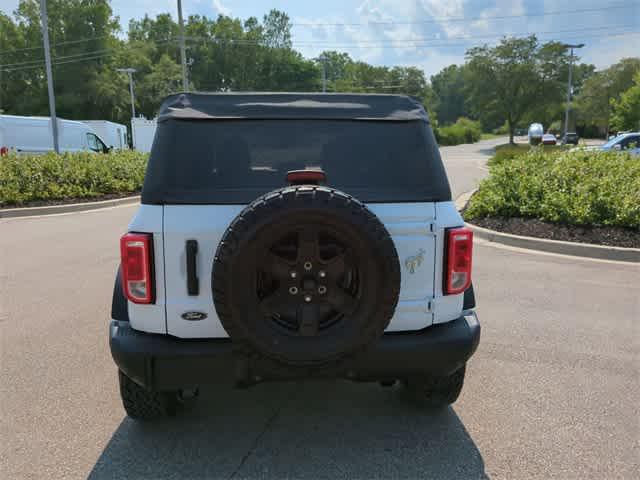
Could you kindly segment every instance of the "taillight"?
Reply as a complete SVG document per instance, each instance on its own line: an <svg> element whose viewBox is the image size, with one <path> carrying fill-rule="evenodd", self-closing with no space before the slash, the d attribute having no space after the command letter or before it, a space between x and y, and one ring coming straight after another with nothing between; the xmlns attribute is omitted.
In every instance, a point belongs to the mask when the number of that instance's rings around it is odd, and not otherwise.
<svg viewBox="0 0 640 480"><path fill-rule="evenodd" d="M134 303L143 304L149 304L154 302L154 292L153 271L152 267L153 259L153 235L144 233L127 233L121 237L120 243L121 255L121 271L123 290L127 298Z"/></svg>
<svg viewBox="0 0 640 480"><path fill-rule="evenodd" d="M0 147L0 156L4 155L8 155L9 150L8 147L2 146L4 147Z"/></svg>
<svg viewBox="0 0 640 480"><path fill-rule="evenodd" d="M286 179L289 185L293 185L310 184L321 185L326 183L326 175L324 171L316 169L310 169L308 170L301 170L289 171L287 174Z"/></svg>
<svg viewBox="0 0 640 480"><path fill-rule="evenodd" d="M445 278L445 294L457 294L466 290L471 285L472 257L473 233L470 229L464 228L455 228L446 231L447 239L447 268Z"/></svg>

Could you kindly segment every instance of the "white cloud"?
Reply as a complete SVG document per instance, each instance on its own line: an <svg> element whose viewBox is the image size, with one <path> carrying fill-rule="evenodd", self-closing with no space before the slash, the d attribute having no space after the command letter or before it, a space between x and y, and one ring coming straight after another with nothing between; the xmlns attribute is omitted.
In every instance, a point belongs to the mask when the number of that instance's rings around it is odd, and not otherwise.
<svg viewBox="0 0 640 480"><path fill-rule="evenodd" d="M480 17L480 19L472 22L471 26L478 31L507 34L517 32L517 27L514 31L513 25L519 23L510 19L505 22L504 20L490 21L491 17L501 16L520 15L525 14L525 9L523 0L496 0L494 7L482 10L479 14L473 15L475 17Z"/></svg>
<svg viewBox="0 0 640 480"><path fill-rule="evenodd" d="M598 70L606 68L619 61L624 58L633 57L638 57L638 44L640 41L640 35L632 35L627 37L614 37L604 38L598 43L591 46L587 45L581 57L581 62L589 63L593 63Z"/></svg>
<svg viewBox="0 0 640 480"><path fill-rule="evenodd" d="M404 66L413 66L423 70L427 78L431 78L430 77L449 65L456 64L460 65L464 63L464 54L449 54L440 52L434 49L428 49L421 53L421 58L418 60L404 62L399 65Z"/></svg>
<svg viewBox="0 0 640 480"><path fill-rule="evenodd" d="M221 0L212 0L213 7L215 11L219 14L227 16L230 16L232 12L231 9L223 5Z"/></svg>
<svg viewBox="0 0 640 480"><path fill-rule="evenodd" d="M464 17L465 11L464 4L464 0L421 0L420 3L423 13L422 18L427 16L436 19L440 19L444 17ZM436 22L443 29L447 37L458 36L462 35L465 31L464 23L460 22L440 21Z"/></svg>

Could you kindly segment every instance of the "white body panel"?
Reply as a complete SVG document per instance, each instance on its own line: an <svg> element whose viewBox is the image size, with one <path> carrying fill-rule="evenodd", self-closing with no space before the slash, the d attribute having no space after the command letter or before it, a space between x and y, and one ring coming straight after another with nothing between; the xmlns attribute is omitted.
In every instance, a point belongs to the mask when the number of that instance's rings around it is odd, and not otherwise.
<svg viewBox="0 0 640 480"><path fill-rule="evenodd" d="M81 122L89 125L108 147L111 147L115 150L129 149L127 138L128 134L128 128L124 125L104 120L84 120Z"/></svg>
<svg viewBox="0 0 640 480"><path fill-rule="evenodd" d="M154 139L157 126L157 123L155 119L149 120L142 117L140 118L132 118L131 122L132 128L132 135L133 149L144 152L150 152Z"/></svg>
<svg viewBox="0 0 640 480"><path fill-rule="evenodd" d="M53 150L53 143L51 119L47 117L30 117L7 115L0 115L0 147L7 147L12 151L27 154L42 154ZM90 151L87 134L95 135L99 138L90 126L82 122L58 119L59 148L61 152Z"/></svg>
<svg viewBox="0 0 640 480"><path fill-rule="evenodd" d="M228 336L218 319L212 298L211 281L213 258L218 245L229 224L242 210L244 206L216 205L176 205L158 206L142 205L129 227L130 231L154 233L156 300L155 305L136 305L129 302L129 314L132 326L139 330L157 333L166 333L183 338L207 338ZM442 286L445 228L463 226L463 221L452 202L432 203L372 204L368 206L385 225L395 244L401 267L401 285L399 302L387 331L406 331L422 329L436 323L442 323L459 317L462 311L463 294L443 296ZM190 297L187 293L186 256L186 240L198 241L197 270L199 282L199 295ZM180 315L193 311L205 313L207 318L197 321L184 320Z"/></svg>

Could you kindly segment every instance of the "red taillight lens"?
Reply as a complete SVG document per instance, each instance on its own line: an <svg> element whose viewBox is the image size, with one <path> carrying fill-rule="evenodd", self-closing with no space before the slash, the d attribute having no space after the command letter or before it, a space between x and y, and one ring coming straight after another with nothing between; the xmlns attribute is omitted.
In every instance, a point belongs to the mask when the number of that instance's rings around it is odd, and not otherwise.
<svg viewBox="0 0 640 480"><path fill-rule="evenodd" d="M320 170L297 170L293 171L288 171L286 178L287 182L291 185L308 184L314 184L318 185L326 183L326 175L324 171Z"/></svg>
<svg viewBox="0 0 640 480"><path fill-rule="evenodd" d="M473 232L466 228L456 228L447 230L447 269L445 277L445 294L458 294L465 291L471 285L472 258L473 236Z"/></svg>
<svg viewBox="0 0 640 480"><path fill-rule="evenodd" d="M141 233L127 233L121 237L120 243L121 255L121 268L122 284L125 295L131 302L142 304L149 304L154 302L154 295L153 272L152 266L153 260L153 235Z"/></svg>
<svg viewBox="0 0 640 480"><path fill-rule="evenodd" d="M4 155L8 155L9 150L8 147L3 147L5 146L1 147L0 148L0 156Z"/></svg>

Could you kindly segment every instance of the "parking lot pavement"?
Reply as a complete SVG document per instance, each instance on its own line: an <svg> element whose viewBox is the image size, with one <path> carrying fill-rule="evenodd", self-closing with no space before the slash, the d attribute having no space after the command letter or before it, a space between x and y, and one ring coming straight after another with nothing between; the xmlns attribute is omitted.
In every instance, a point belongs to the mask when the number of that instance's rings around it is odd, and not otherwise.
<svg viewBox="0 0 640 480"><path fill-rule="evenodd" d="M449 177L452 193L454 199L464 193L476 188L480 180L488 175L488 170L486 167L486 160L492 155L494 146L509 142L507 137L502 137L494 139L483 141L477 143L446 147L441 147L441 154Z"/></svg>
<svg viewBox="0 0 640 480"><path fill-rule="evenodd" d="M400 389L339 381L267 384L243 391L210 386L203 389L200 400L177 417L155 424L138 424L126 418L120 404L115 368L108 352L107 327L113 278L118 260L117 241L135 210L133 206L80 214L0 221L0 479L33 478L190 478L550 478L571 479L636 478L640 465L640 370L639 364L640 272L638 266L515 251L476 243L474 277L483 332L479 350L470 363L463 395L453 408L438 412L422 412L406 401ZM444 151L448 166L460 169L465 161L481 166L484 145ZM464 180L453 178L454 188L463 189Z"/></svg>

